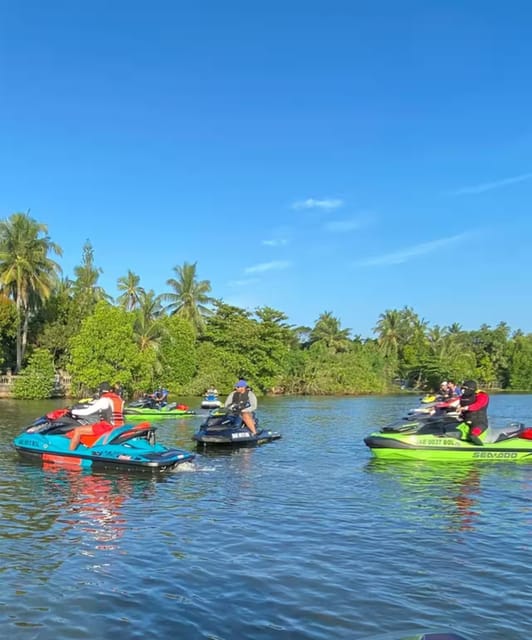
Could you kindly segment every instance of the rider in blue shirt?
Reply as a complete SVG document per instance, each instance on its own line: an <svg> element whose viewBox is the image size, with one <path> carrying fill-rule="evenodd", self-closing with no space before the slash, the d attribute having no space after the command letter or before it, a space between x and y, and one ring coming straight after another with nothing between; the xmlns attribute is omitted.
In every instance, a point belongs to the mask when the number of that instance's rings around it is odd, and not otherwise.
<svg viewBox="0 0 532 640"><path fill-rule="evenodd" d="M164 406L167 404L168 400L169 391L162 387L156 389L152 395L152 397L159 406Z"/></svg>

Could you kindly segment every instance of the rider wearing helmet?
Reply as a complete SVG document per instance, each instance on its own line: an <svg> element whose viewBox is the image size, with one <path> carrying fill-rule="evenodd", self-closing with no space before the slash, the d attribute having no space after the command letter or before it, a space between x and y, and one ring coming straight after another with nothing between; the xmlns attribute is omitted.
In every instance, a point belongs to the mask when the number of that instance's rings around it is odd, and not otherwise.
<svg viewBox="0 0 532 640"><path fill-rule="evenodd" d="M487 408L489 404L489 396L485 392L478 390L476 381L472 380L465 380L461 386L462 392L460 399L460 408L464 421L468 426L467 438L475 444L482 445L485 434L488 428Z"/></svg>

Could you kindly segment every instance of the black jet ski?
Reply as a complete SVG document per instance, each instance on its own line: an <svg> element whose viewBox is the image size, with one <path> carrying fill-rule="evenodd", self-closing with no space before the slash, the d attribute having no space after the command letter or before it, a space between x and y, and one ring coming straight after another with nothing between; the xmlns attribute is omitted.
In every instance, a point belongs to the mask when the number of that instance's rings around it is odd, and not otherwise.
<svg viewBox="0 0 532 640"><path fill-rule="evenodd" d="M241 415L241 410L235 406L228 408L222 408L214 410L200 426L198 431L192 436L198 445L237 446L261 444L273 441L281 438L281 434L277 432L261 429L259 425L259 421L254 413L256 429L256 435L253 435L243 422Z"/></svg>

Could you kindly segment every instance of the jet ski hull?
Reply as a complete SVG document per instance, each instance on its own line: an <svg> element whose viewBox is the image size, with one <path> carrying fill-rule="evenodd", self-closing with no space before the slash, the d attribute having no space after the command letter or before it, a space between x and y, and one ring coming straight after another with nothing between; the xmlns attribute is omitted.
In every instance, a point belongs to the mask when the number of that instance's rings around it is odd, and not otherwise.
<svg viewBox="0 0 532 640"><path fill-rule="evenodd" d="M224 409L224 410L215 411L201 424L198 432L192 436L198 445L205 446L209 445L214 446L243 446L258 445L273 441L281 438L281 433L260 429L258 420L255 415L255 425L257 432L254 436L244 424L239 413Z"/></svg>
<svg viewBox="0 0 532 640"><path fill-rule="evenodd" d="M222 407L222 402L218 400L203 400L201 403L201 408L204 409L216 409Z"/></svg>
<svg viewBox="0 0 532 640"><path fill-rule="evenodd" d="M189 417L195 416L197 414L192 410L184 410L170 409L168 410L162 409L125 408L124 411L124 419L129 420L134 420L139 418L170 419Z"/></svg>
<svg viewBox="0 0 532 640"><path fill-rule="evenodd" d="M281 433L264 430L259 430L254 437L249 430L245 429L228 430L225 432L214 433L207 430L201 430L194 434L193 439L200 445L235 446L258 445L273 441L281 438Z"/></svg>
<svg viewBox="0 0 532 640"><path fill-rule="evenodd" d="M371 434L363 440L377 458L404 458L430 460L503 461L532 461L532 442L530 430L520 423L514 423L506 427L490 428L489 435L484 444L480 445L464 439L459 423L443 419L438 419L391 425Z"/></svg>
<svg viewBox="0 0 532 640"><path fill-rule="evenodd" d="M126 471L142 471L159 472L168 471L194 459L196 454L183 450L164 446L155 442L155 427L146 423L133 426L129 425L114 428L100 436L82 436L80 445L74 450L69 450L70 440L67 434L77 425L71 420L48 420L41 418L27 428L13 440L13 446L21 457L37 462L67 466L71 468L118 469Z"/></svg>

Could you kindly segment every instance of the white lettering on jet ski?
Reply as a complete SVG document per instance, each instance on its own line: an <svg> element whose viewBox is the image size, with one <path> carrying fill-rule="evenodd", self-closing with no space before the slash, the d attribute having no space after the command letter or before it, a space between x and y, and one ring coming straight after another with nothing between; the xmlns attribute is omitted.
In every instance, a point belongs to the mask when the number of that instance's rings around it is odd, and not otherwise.
<svg viewBox="0 0 532 640"><path fill-rule="evenodd" d="M518 454L515 452L501 452L483 451L479 451L474 453L474 458L481 459L514 459L518 457Z"/></svg>

